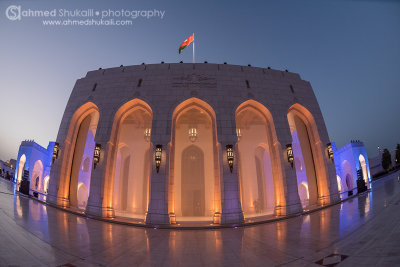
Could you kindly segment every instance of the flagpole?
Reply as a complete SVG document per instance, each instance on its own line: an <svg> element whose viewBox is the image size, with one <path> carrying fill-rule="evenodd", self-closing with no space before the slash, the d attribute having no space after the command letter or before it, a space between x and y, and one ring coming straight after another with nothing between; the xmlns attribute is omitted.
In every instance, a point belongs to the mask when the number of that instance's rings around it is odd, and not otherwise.
<svg viewBox="0 0 400 267"><path fill-rule="evenodd" d="M193 35L193 63L195 63L195 43L194 32Z"/></svg>

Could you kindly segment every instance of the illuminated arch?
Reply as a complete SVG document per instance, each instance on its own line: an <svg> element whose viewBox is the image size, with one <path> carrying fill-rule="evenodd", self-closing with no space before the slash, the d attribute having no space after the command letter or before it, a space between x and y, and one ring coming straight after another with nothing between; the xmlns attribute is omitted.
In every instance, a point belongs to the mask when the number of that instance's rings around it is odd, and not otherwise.
<svg viewBox="0 0 400 267"><path fill-rule="evenodd" d="M144 101L136 98L129 101L122 105L115 114L112 127L109 141L107 145L106 165L103 190L104 193L103 204L106 214L103 216L112 217L117 213L117 215L143 218L148 209L149 193L150 165L151 161L150 156L150 152L151 143L146 141L144 138L145 129L151 129L152 125L153 113L151 107ZM137 141L142 141L141 147L140 151L135 152L138 157L140 157L143 164L135 163L139 168L143 168L143 173L139 176L135 174L135 179L130 182L140 186L130 187L133 190L129 202L134 206L130 207L130 212L125 214L118 213L120 209L120 202L117 198L120 192L119 188L114 188L117 182L119 187L120 166L119 163L121 156L121 151L129 151L129 144L132 140L125 140L121 135L124 128L124 122L137 113L140 113L144 116L143 121L139 122L138 131L133 131L141 135L140 140L135 137ZM138 199L138 193L143 195ZM136 203L141 201L141 205ZM134 167L136 172L138 168ZM142 211L142 205L145 210ZM128 188L123 189L128 191Z"/></svg>
<svg viewBox="0 0 400 267"><path fill-rule="evenodd" d="M304 124L306 130L306 134L308 138L299 138L301 143L308 139L310 146L311 156L310 162L312 162L314 166L315 178L310 178L310 176L313 173L309 170L307 174L308 178L312 180L316 179L316 188L310 188L310 183L308 183L310 194L310 202L312 198L312 200L321 204L327 204L330 202L328 198L330 194L329 189L329 178L328 169L324 155L324 150L320 138L315 120L312 114L303 106L297 103L289 107L288 114L288 119L291 130L290 132L297 131L295 122L296 118L300 119L300 122ZM315 195L318 198L315 201ZM309 158L310 156L305 155ZM307 172L307 166L306 169Z"/></svg>
<svg viewBox="0 0 400 267"><path fill-rule="evenodd" d="M59 187L57 205L64 206L71 204L71 196L76 199L78 179L74 178L74 185L70 191L71 177L72 175L77 176L81 165L81 162L77 163L79 157L74 157L75 152L78 152L77 140L79 138L83 139L88 136L89 131L95 136L97 125L99 118L99 109L93 102L87 102L78 108L74 113L70 121L68 131L61 150L62 152L62 160L59 175ZM80 128L84 122L88 131L82 132L85 130ZM79 145L79 150L82 150L80 143ZM74 206L76 203L72 203Z"/></svg>
<svg viewBox="0 0 400 267"><path fill-rule="evenodd" d="M281 157L281 146L277 139L273 117L268 109L257 101L252 100L248 100L239 105L235 112L235 116L237 132L241 132L242 137L238 141L237 146L239 153L239 173L241 202L245 217L254 211L258 210L260 215L271 212L270 207L270 197L273 196L273 208L278 216L280 206L284 206L286 202L284 193L283 172ZM252 176L257 177L257 181L250 183L248 181ZM258 137L250 138L246 139L246 135L256 134ZM248 151L249 147L254 147L254 151ZM258 129L256 133L250 127ZM261 172L263 179L259 180ZM262 191L259 186L266 188ZM245 128L249 128L247 134ZM246 173L241 169L247 169ZM263 200L260 204L260 196ZM252 168L256 171L251 172Z"/></svg>
<svg viewBox="0 0 400 267"><path fill-rule="evenodd" d="M339 175L337 175L338 190L338 192L342 192L342 186L341 179Z"/></svg>
<svg viewBox="0 0 400 267"><path fill-rule="evenodd" d="M20 183L22 179L23 173L25 168L26 158L25 154L24 154L20 157L19 161L17 175L17 184L21 184Z"/></svg>
<svg viewBox="0 0 400 267"><path fill-rule="evenodd" d="M353 180L353 176L352 169L350 164L347 160L343 160L345 161L342 161L341 166L342 177L346 178L344 179L345 182L347 190L352 190L354 186Z"/></svg>
<svg viewBox="0 0 400 267"><path fill-rule="evenodd" d="M369 187L369 180L367 166L365 157L361 154L359 156L359 160L360 168L362 171L363 178L367 187Z"/></svg>
<svg viewBox="0 0 400 267"><path fill-rule="evenodd" d="M43 193L44 192L46 194L48 193L48 189L50 177L48 176L47 175L44 179Z"/></svg>
<svg viewBox="0 0 400 267"><path fill-rule="evenodd" d="M212 220L216 221L221 211L220 173L218 152L220 148L217 138L216 116L214 111L210 105L203 101L197 98L190 98L179 104L175 109L172 115L171 140L170 144L170 166L168 190L168 207L171 223L174 223L176 217L184 221L191 220L189 217L182 216L181 205L181 168L179 167L182 163L182 150L191 145L188 137L184 138L177 138L177 134L184 134L188 135L187 129L179 128L181 124L187 126L192 123L189 120L185 122L185 117L191 114L196 118L203 118L202 123L207 123L208 129L203 131L205 135L202 138L199 131L199 141L204 138L208 140L200 146L199 143L196 143L204 153L204 158L210 159L205 162L205 187L206 187L205 202L206 214L199 219L204 220ZM199 127L206 127L199 124Z"/></svg>
<svg viewBox="0 0 400 267"><path fill-rule="evenodd" d="M31 188L34 190L39 191L40 189L40 184L42 180L43 170L43 165L41 161L42 160L37 160L34 164L34 165L31 178Z"/></svg>

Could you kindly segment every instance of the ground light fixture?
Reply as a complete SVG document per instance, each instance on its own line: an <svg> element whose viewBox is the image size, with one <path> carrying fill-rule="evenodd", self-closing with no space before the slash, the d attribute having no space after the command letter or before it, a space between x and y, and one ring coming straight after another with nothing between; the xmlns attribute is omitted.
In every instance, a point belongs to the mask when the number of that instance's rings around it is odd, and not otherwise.
<svg viewBox="0 0 400 267"><path fill-rule="evenodd" d="M53 150L52 159L52 163L54 163L54 162L58 157L60 148L59 147L59 143L55 142Z"/></svg>
<svg viewBox="0 0 400 267"><path fill-rule="evenodd" d="M160 166L161 165L162 153L162 145L158 144L159 145L156 145L155 154L155 158L156 170L158 174Z"/></svg>
<svg viewBox="0 0 400 267"><path fill-rule="evenodd" d="M230 172L232 173L233 169L234 157L233 146L231 144L227 144L229 145L226 145L227 158L228 164L230 168Z"/></svg>
<svg viewBox="0 0 400 267"><path fill-rule="evenodd" d="M100 161L101 149L101 145L96 143L94 151L93 161L94 165L94 168L96 168L96 166L99 162Z"/></svg>
<svg viewBox="0 0 400 267"><path fill-rule="evenodd" d="M287 144L286 147L287 158L289 163L290 163L292 168L293 168L293 164L294 160L293 153L292 145L291 144Z"/></svg>
<svg viewBox="0 0 400 267"><path fill-rule="evenodd" d="M327 153L329 158L333 161L334 159L333 151L332 146L331 142L330 144L329 142L327 145Z"/></svg>

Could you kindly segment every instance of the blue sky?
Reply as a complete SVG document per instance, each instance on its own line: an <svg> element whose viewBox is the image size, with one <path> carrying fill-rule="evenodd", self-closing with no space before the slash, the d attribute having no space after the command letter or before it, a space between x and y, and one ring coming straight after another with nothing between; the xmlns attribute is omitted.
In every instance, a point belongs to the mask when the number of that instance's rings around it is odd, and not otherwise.
<svg viewBox="0 0 400 267"><path fill-rule="evenodd" d="M400 142L400 120L398 116L398 103L400 99L400 1L365 1L361 0L347 1L320 0L288 1L85 1L10 1L0 0L0 90L1 94L0 159L16 158L20 141L27 139L33 139L45 147L50 140L55 140L66 103L76 80L92 69L148 63L191 61L192 54L189 50L178 56L177 50L181 42L194 31L196 35L196 62L203 61L267 67L299 73L302 78L311 82L323 113L330 137L339 147L354 139L364 140L370 157L376 155L378 145L392 149ZM19 21L10 21L4 13L9 5L19 5L24 9L48 10L57 9L136 10L165 10L164 18L136 18L131 26L42 26L42 18L23 18Z"/></svg>

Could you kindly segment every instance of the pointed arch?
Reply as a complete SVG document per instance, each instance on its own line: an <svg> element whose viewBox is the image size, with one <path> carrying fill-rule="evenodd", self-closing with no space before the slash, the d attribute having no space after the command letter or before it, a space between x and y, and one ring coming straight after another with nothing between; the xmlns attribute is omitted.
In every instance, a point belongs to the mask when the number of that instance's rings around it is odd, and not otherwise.
<svg viewBox="0 0 400 267"><path fill-rule="evenodd" d="M194 216L203 220L215 220L217 214L221 212L220 172L218 152L220 145L217 139L217 131L216 116L212 107L204 101L197 98L190 98L177 105L172 115L170 151L169 177L168 192L168 208L171 222L175 223L175 215L182 220L188 220L190 219L182 214L181 205L181 189L182 175L180 167L185 168L182 165L182 153L186 147L193 145L188 138L177 138L177 135L187 133L186 129L181 128L181 125L189 125L193 123L192 118L199 119L207 126L202 125L203 129L199 133L199 139L201 143L196 143L204 154L204 158L213 158L204 162L205 180L205 209L206 211L204 216Z"/></svg>
<svg viewBox="0 0 400 267"><path fill-rule="evenodd" d="M99 109L93 102L86 102L75 111L70 121L67 134L61 149L61 166L59 172L59 186L57 198L57 204L65 207L66 206L71 204L71 196L72 198L72 205L76 206L75 200L76 200L79 176L79 170L81 165L81 161L87 142L88 133L91 132L94 139L100 114ZM91 157L94 155L91 152ZM88 174L90 180L90 173L89 175Z"/></svg>
<svg viewBox="0 0 400 267"><path fill-rule="evenodd" d="M238 106L235 112L235 116L237 132L241 132L242 137L238 138L239 169L246 169L246 172L239 170L240 192L242 207L245 217L254 216L258 213L261 215L266 212L269 213L269 209L264 209L261 207L269 207L268 198L272 196L274 200L273 207L275 213L279 212L279 207L286 204L284 189L284 177L281 156L281 145L278 141L274 121L271 113L264 105L254 100L247 100ZM258 127L258 136L253 136L247 140L245 135L255 134L255 129L250 128ZM257 177L258 182L249 183L248 179L251 179L252 176ZM272 182L273 190L269 187L264 185ZM265 190L260 191L261 183ZM247 134L245 128L249 128ZM260 195L264 200L259 199ZM254 187L252 190L249 186ZM244 145L243 141L247 142ZM260 185L256 186L259 182Z"/></svg>
<svg viewBox="0 0 400 267"><path fill-rule="evenodd" d="M294 131L299 135L299 133L295 122L295 118L298 118L297 122L303 123L305 127L305 131L302 132L304 136L300 142L301 147L306 147L307 145L303 143L308 137L310 156L310 161L314 165L310 171L310 162L307 174L307 178L310 182L310 176L313 171L315 178L311 178L316 180L316 189L312 188L312 184L307 184L310 191L310 200L314 195L316 198L315 203L324 204L330 203L328 197L330 195L329 188L329 178L328 169L324 155L324 151L315 120L312 114L303 106L297 103L288 108L288 119L292 135Z"/></svg>
<svg viewBox="0 0 400 267"><path fill-rule="evenodd" d="M26 161L26 157L23 153L19 159L17 175L17 184L21 184L20 183L22 179L25 168Z"/></svg>
<svg viewBox="0 0 400 267"><path fill-rule="evenodd" d="M151 144L149 139L145 140L144 135L147 130L151 132L153 116L153 112L151 108L145 101L135 98L122 105L115 113L109 141L108 140L106 151L106 165L103 190L103 205L109 213L104 216L111 217L115 215L131 217L142 219L147 211L149 196L150 156L149 152ZM130 129L130 135L127 134L128 128Z"/></svg>

